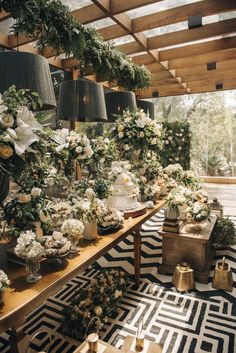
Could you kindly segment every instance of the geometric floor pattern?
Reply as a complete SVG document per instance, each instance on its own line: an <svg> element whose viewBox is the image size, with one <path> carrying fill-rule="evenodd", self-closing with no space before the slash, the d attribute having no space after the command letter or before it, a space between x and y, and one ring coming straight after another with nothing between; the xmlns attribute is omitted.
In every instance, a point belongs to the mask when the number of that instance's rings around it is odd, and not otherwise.
<svg viewBox="0 0 236 353"><path fill-rule="evenodd" d="M163 353L236 353L236 248L225 251L217 251L209 276L208 284L196 283L196 290L190 293L181 294L176 291L171 283L171 276L158 275L158 268L161 262L162 252L162 241L157 232L163 221L163 210L143 224L142 233L142 258L141 277L142 281L138 289L131 284L120 305L118 314L105 325L100 333L100 337L105 341L117 347L121 347L124 340L128 334L135 335L140 316L144 318L144 329L147 339L163 344ZM81 287L87 286L92 278L96 276L100 268L113 267L124 269L131 274L133 273L133 237L129 236L98 261L94 267L88 269L68 283L59 291L31 314L24 328L26 332L31 335L41 330L56 332L50 352L55 353L72 353L79 343L60 334L60 322L61 312L68 302L76 296ZM234 290L230 293L212 288L211 284L215 263L224 256L232 268L234 284ZM31 352L48 351L48 334L42 334L35 342ZM8 336L6 333L0 337L0 353L9 353ZM231 218L236 221L236 217Z"/></svg>

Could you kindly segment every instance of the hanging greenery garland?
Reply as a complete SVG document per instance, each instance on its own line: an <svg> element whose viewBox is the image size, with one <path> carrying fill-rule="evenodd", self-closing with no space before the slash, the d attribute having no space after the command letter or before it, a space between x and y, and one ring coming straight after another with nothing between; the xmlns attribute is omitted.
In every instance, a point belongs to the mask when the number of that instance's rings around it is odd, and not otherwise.
<svg viewBox="0 0 236 353"><path fill-rule="evenodd" d="M119 85L129 90L139 89L147 87L150 83L151 77L150 71L144 66L140 66L133 63L132 60L112 45L103 41L102 39L94 29L85 27L71 15L67 6L61 4L60 0L0 0L0 11L4 10L12 16L16 22L13 26L16 35L23 34L37 41L37 46L40 50L44 51L46 47L51 47L56 56L63 52L68 56L72 55L81 62L81 69L92 63L94 72L103 80L114 81Z"/></svg>

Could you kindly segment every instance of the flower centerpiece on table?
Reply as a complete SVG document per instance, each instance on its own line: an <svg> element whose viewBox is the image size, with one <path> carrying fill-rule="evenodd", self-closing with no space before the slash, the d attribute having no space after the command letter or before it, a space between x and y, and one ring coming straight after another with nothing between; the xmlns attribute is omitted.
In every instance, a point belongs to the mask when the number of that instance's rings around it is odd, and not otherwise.
<svg viewBox="0 0 236 353"><path fill-rule="evenodd" d="M33 187L31 190L25 189L20 190L17 195L4 205L4 218L6 222L7 227L10 238L14 237L18 237L21 232L32 229L36 231L38 236L42 235L41 227L46 230L50 224L51 220L51 211L49 200L45 193L38 187Z"/></svg>
<svg viewBox="0 0 236 353"><path fill-rule="evenodd" d="M187 215L187 219L192 220L196 222L200 222L204 221L208 219L210 214L210 209L208 204L207 203L203 203L199 201L195 201L197 202L193 202L191 205L190 204L186 210Z"/></svg>
<svg viewBox="0 0 236 353"><path fill-rule="evenodd" d="M171 190L171 191L165 199L167 203L167 207L165 210L165 218L168 219L173 220L171 219L176 220L179 218L180 214L179 207L184 205L187 203L187 199L183 189L181 188L175 188Z"/></svg>
<svg viewBox="0 0 236 353"><path fill-rule="evenodd" d="M14 85L12 86L0 96L0 172L12 176L15 181L20 175L24 166L24 159L27 154L34 152L31 148L34 143L39 141L39 133L42 129L42 125L38 123L33 113L29 108L32 107L36 109L41 103L37 93L30 94L29 90L22 90L24 89L17 90Z"/></svg>
<svg viewBox="0 0 236 353"><path fill-rule="evenodd" d="M110 233L119 229L123 225L124 221L124 214L121 212L115 209L110 209L106 207L102 209L102 211L98 217L98 224L99 230L101 234Z"/></svg>
<svg viewBox="0 0 236 353"><path fill-rule="evenodd" d="M2 301L3 300L2 295L5 288L9 287L10 283L10 282L7 275L4 271L0 270L0 305Z"/></svg>
<svg viewBox="0 0 236 353"><path fill-rule="evenodd" d="M109 139L108 137L100 136L96 138L91 140L91 147L93 151L93 154L87 163L87 166L92 176L96 177L99 172L101 175L101 171L102 172L108 168L112 167L111 166L112 161L116 160L118 156L117 149L113 139Z"/></svg>
<svg viewBox="0 0 236 353"><path fill-rule="evenodd" d="M97 235L97 221L99 216L102 212L103 206L104 208L104 203L100 200L96 198L93 189L89 188L88 188L85 193L86 198L84 199L77 200L77 201L74 206L74 212L77 217L82 220L83 220L85 228L84 231L84 239L88 240L92 240L96 239Z"/></svg>
<svg viewBox="0 0 236 353"><path fill-rule="evenodd" d="M99 172L95 179L88 178L84 178L80 180L78 180L73 183L73 186L74 192L68 197L73 198L74 193L75 193L81 198L85 198L87 189L92 189L94 193L95 197L101 200L105 199L110 195L111 191L111 180L102 176Z"/></svg>
<svg viewBox="0 0 236 353"><path fill-rule="evenodd" d="M147 176L142 176L138 177L138 183L139 189L141 196L141 200L142 198L146 201L148 201L148 200L156 202L158 199L161 193L161 189L160 187L155 180L147 181L149 180L145 177Z"/></svg>
<svg viewBox="0 0 236 353"><path fill-rule="evenodd" d="M171 164L166 167L165 167L163 171L164 175L167 175L169 179L172 179L178 182L182 180L183 169L181 165L177 163L175 164Z"/></svg>
<svg viewBox="0 0 236 353"><path fill-rule="evenodd" d="M197 190L201 189L202 185L202 184L199 177L198 176L196 172L189 170L185 170L187 171L183 171L181 176L181 180L184 186L185 186L193 190Z"/></svg>
<svg viewBox="0 0 236 353"><path fill-rule="evenodd" d="M120 155L126 159L133 158L133 153L139 151L141 155L149 151L154 151L155 153L159 153L163 147L162 136L163 138L163 132L162 125L151 119L149 117L142 109L138 109L134 111L128 111L130 110L123 111L123 115L118 115L117 119L111 132L111 136L116 143L120 153ZM141 159L140 156L136 156Z"/></svg>
<svg viewBox="0 0 236 353"><path fill-rule="evenodd" d="M38 240L36 235L32 230L28 230L24 232L19 233L21 234L20 235L17 240L17 244L14 249L15 254L19 257L25 259L26 263L26 269L29 273L29 274L26 279L29 282L37 282L41 277L38 272L40 268L40 259L44 254L44 248Z"/></svg>
<svg viewBox="0 0 236 353"><path fill-rule="evenodd" d="M128 285L128 276L125 272L112 269L102 271L92 279L90 285L81 288L77 295L63 311L62 324L63 333L73 338L78 339L83 338L89 323L93 317L98 316L103 326L108 320L108 319L117 312L118 305ZM91 329L95 329L97 328L92 326ZM94 325L96 325L95 321Z"/></svg>
<svg viewBox="0 0 236 353"><path fill-rule="evenodd" d="M52 218L52 222L55 227L60 226L61 226L65 219L73 218L73 207L71 203L69 201L65 200L61 200L59 201L55 201L55 203L52 203L51 206L52 213L51 218Z"/></svg>
<svg viewBox="0 0 236 353"><path fill-rule="evenodd" d="M76 219L68 219L64 221L61 227L61 232L62 234L67 236L69 240L71 240L72 245L71 248L71 252L76 252L79 250L78 246L78 242L81 237L82 237L84 229L84 225L83 224L80 220Z"/></svg>

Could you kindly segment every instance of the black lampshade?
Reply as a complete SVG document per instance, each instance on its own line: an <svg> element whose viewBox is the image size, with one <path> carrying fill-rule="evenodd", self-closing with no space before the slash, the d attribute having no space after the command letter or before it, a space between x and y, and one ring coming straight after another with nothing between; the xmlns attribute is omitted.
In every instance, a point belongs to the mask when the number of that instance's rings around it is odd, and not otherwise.
<svg viewBox="0 0 236 353"><path fill-rule="evenodd" d="M84 79L75 80L65 81L61 83L60 87L58 107L57 115L59 119L67 120L72 121L80 121L91 122L106 121L107 117L106 110L104 94L102 86L92 81Z"/></svg>
<svg viewBox="0 0 236 353"><path fill-rule="evenodd" d="M105 94L106 107L107 111L108 120L111 121L115 121L115 116L113 115L122 114L123 110L126 110L127 108L131 110L135 110L137 107L136 100L134 92L127 91L125 92L121 92L113 91L115 92L110 92Z"/></svg>
<svg viewBox="0 0 236 353"><path fill-rule="evenodd" d="M56 106L56 102L53 87L48 61L42 56L30 53L22 52L16 52L11 51L7 52L0 52L0 93L2 93L6 90L12 85L15 85L17 89L30 89L31 92L37 92L42 101L43 106L39 109L42 110L54 109Z"/></svg>
<svg viewBox="0 0 236 353"><path fill-rule="evenodd" d="M142 100L138 100L137 103L137 107L143 109L146 114L148 114L151 119L154 119L155 118L154 103L148 101Z"/></svg>

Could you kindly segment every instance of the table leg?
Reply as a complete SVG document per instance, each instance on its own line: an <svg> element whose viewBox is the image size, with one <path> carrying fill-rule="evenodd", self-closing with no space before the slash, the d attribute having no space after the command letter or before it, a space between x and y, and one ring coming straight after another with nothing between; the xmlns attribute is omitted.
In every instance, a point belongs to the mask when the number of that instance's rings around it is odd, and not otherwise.
<svg viewBox="0 0 236 353"><path fill-rule="evenodd" d="M135 283L138 287L140 280L140 274L141 256L141 237L140 228L133 232L134 240L134 265L135 279Z"/></svg>
<svg viewBox="0 0 236 353"><path fill-rule="evenodd" d="M10 331L10 340L9 338L10 344L10 352L13 353L19 353L18 346L18 338L17 331L13 328L11 328Z"/></svg>

